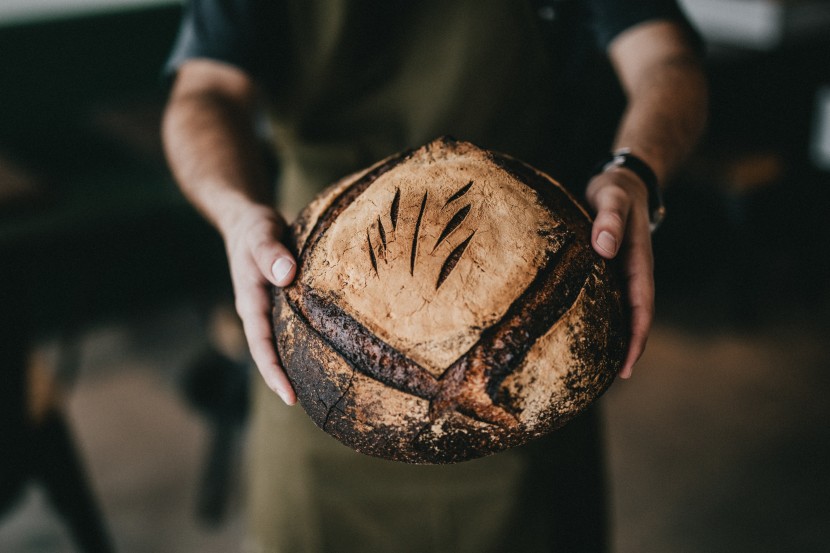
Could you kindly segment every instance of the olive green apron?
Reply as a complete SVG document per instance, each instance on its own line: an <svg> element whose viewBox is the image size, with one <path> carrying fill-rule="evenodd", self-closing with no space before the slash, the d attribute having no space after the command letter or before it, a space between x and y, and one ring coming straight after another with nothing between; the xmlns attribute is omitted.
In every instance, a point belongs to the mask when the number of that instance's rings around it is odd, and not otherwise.
<svg viewBox="0 0 830 553"><path fill-rule="evenodd" d="M606 527L602 466L596 413L588 412L553 434L521 447L487 457L454 465L434 466L409 465L365 456L346 447L315 426L299 406L287 407L257 378L254 400L256 407L252 423L248 499L251 534L247 553L335 552L340 553L395 552L456 553L605 552Z"/></svg>
<svg viewBox="0 0 830 553"><path fill-rule="evenodd" d="M281 84L273 91L272 120L280 164L280 207L290 218L327 184L404 148L417 147L445 133L543 166L548 145L551 78L529 3L513 0L444 0L368 2L299 0L289 3L291 52ZM251 432L250 510L252 535L248 550L259 553L338 552L475 552L596 551L604 536L600 467L595 416L584 417L553 437L508 452L452 466L414 466L376 459L353 452L314 426L299 406L289 408L257 381Z"/></svg>
<svg viewBox="0 0 830 553"><path fill-rule="evenodd" d="M550 154L548 137L555 132L550 123L553 84L546 53L528 2L513 0L435 0L370 2L357 0L298 0L290 7L293 63L286 63L284 74L273 87L272 120L281 163L280 204L290 214L301 208L325 185L402 149L417 147L445 134L518 157L528 162L543 164Z"/></svg>

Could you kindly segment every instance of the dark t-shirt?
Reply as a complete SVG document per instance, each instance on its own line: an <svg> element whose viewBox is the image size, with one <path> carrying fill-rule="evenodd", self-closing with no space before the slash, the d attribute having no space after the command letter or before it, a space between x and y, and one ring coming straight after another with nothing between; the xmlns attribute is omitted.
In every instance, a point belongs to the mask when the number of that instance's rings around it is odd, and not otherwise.
<svg viewBox="0 0 830 553"><path fill-rule="evenodd" d="M277 86L279 72L275 70L286 58L272 55L282 36L291 32L291 14L283 3L272 0L190 0L186 5L178 38L165 67L165 74L172 75L180 64L190 58L207 58L219 60L244 69L261 82L270 86ZM701 41L674 0L534 0L527 5L537 11L540 26L551 34L581 34L591 38L594 46L604 51L619 33L637 24L654 19L668 19L681 24L694 44L699 47ZM374 13L367 19L372 27L379 28L400 17L409 3L402 0L388 0L372 7Z"/></svg>

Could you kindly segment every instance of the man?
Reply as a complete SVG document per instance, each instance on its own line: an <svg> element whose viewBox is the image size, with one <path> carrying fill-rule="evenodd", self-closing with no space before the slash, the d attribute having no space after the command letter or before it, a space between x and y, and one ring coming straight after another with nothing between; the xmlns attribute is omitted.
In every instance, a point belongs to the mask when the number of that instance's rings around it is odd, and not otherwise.
<svg viewBox="0 0 830 553"><path fill-rule="evenodd" d="M270 321L269 288L290 284L297 267L281 240L287 222L272 205L268 167L256 118L265 108L279 159L281 208L294 212L324 186L387 155L446 134L513 155L557 175L556 145L568 141L556 124L570 108L561 103L557 57L570 52L551 52L531 3L514 0L400 1L316 0L273 1L207 0L189 5L168 69L175 79L162 131L171 167L185 195L215 225L225 240L238 310L252 356L266 385L290 406L297 400L275 352ZM261 386L256 396L250 496L254 551L603 551L605 546L602 472L596 414L585 415L550 437L489 458L447 467L414 467L359 456L315 429L299 410L279 406ZM591 243L600 256L621 259L631 308L631 347L619 376L627 379L644 349L653 316L654 294L650 230L658 183L663 183L694 146L705 121L706 92L692 33L673 1L554 2L545 14L574 13L573 25L589 22L599 47L607 53L628 100L611 149L630 152L604 161L583 193L595 216Z"/></svg>

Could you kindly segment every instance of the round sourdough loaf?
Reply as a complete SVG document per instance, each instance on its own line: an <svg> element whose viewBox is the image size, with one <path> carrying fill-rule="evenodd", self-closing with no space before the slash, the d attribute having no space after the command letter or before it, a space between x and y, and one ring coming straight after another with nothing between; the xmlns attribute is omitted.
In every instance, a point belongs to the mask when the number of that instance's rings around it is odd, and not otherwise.
<svg viewBox="0 0 830 553"><path fill-rule="evenodd" d="M393 156L328 188L302 212L292 229L291 245L298 260L298 273L291 286L274 292L274 322L278 353L304 409L319 427L357 451L384 458L415 463L452 463L482 456L521 444L558 428L588 406L611 384L627 349L627 322L619 289L607 263L590 248L590 218L558 183L516 159L480 149L470 143L441 138L419 149Z"/></svg>

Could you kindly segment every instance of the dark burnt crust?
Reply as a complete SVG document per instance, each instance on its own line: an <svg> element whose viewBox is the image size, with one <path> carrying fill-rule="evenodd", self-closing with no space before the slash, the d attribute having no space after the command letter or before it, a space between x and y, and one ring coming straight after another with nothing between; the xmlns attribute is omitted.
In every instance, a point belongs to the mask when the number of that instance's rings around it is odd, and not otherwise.
<svg viewBox="0 0 830 553"><path fill-rule="evenodd" d="M570 408L568 413L555 412L554 405L546 416L552 423L550 430L556 430L587 408L611 386L626 354L629 342L627 313L619 287L608 284L613 281L612 266L605 264L596 264L591 272L583 290L585 306L581 314L581 329L571 342L571 352L573 357L580 360L579 366L572 368L566 375L563 383L570 399ZM535 431L533 437L542 436L545 432L540 428Z"/></svg>
<svg viewBox="0 0 830 553"><path fill-rule="evenodd" d="M416 464L442 464L459 462L491 454L527 441L529 435L522 431L507 431L494 435L491 426L473 420L457 412L452 412L435 423L437 427L424 423L424 412L406 413L402 424L390 425L362 420L358 431L353 413L359 409L366 410L365 398L352 392L377 382L354 370L343 370L347 362L323 338L292 311L283 311L280 303L275 311L275 324L279 349L302 406L316 425L334 438L361 453L381 458ZM401 394L394 389L386 388L383 393Z"/></svg>
<svg viewBox="0 0 830 553"><path fill-rule="evenodd" d="M349 363L355 369L389 386L424 399L429 399L434 396L438 389L438 380L428 371L380 339L331 301L305 286L297 286L296 293L289 294L289 304L298 316Z"/></svg>

